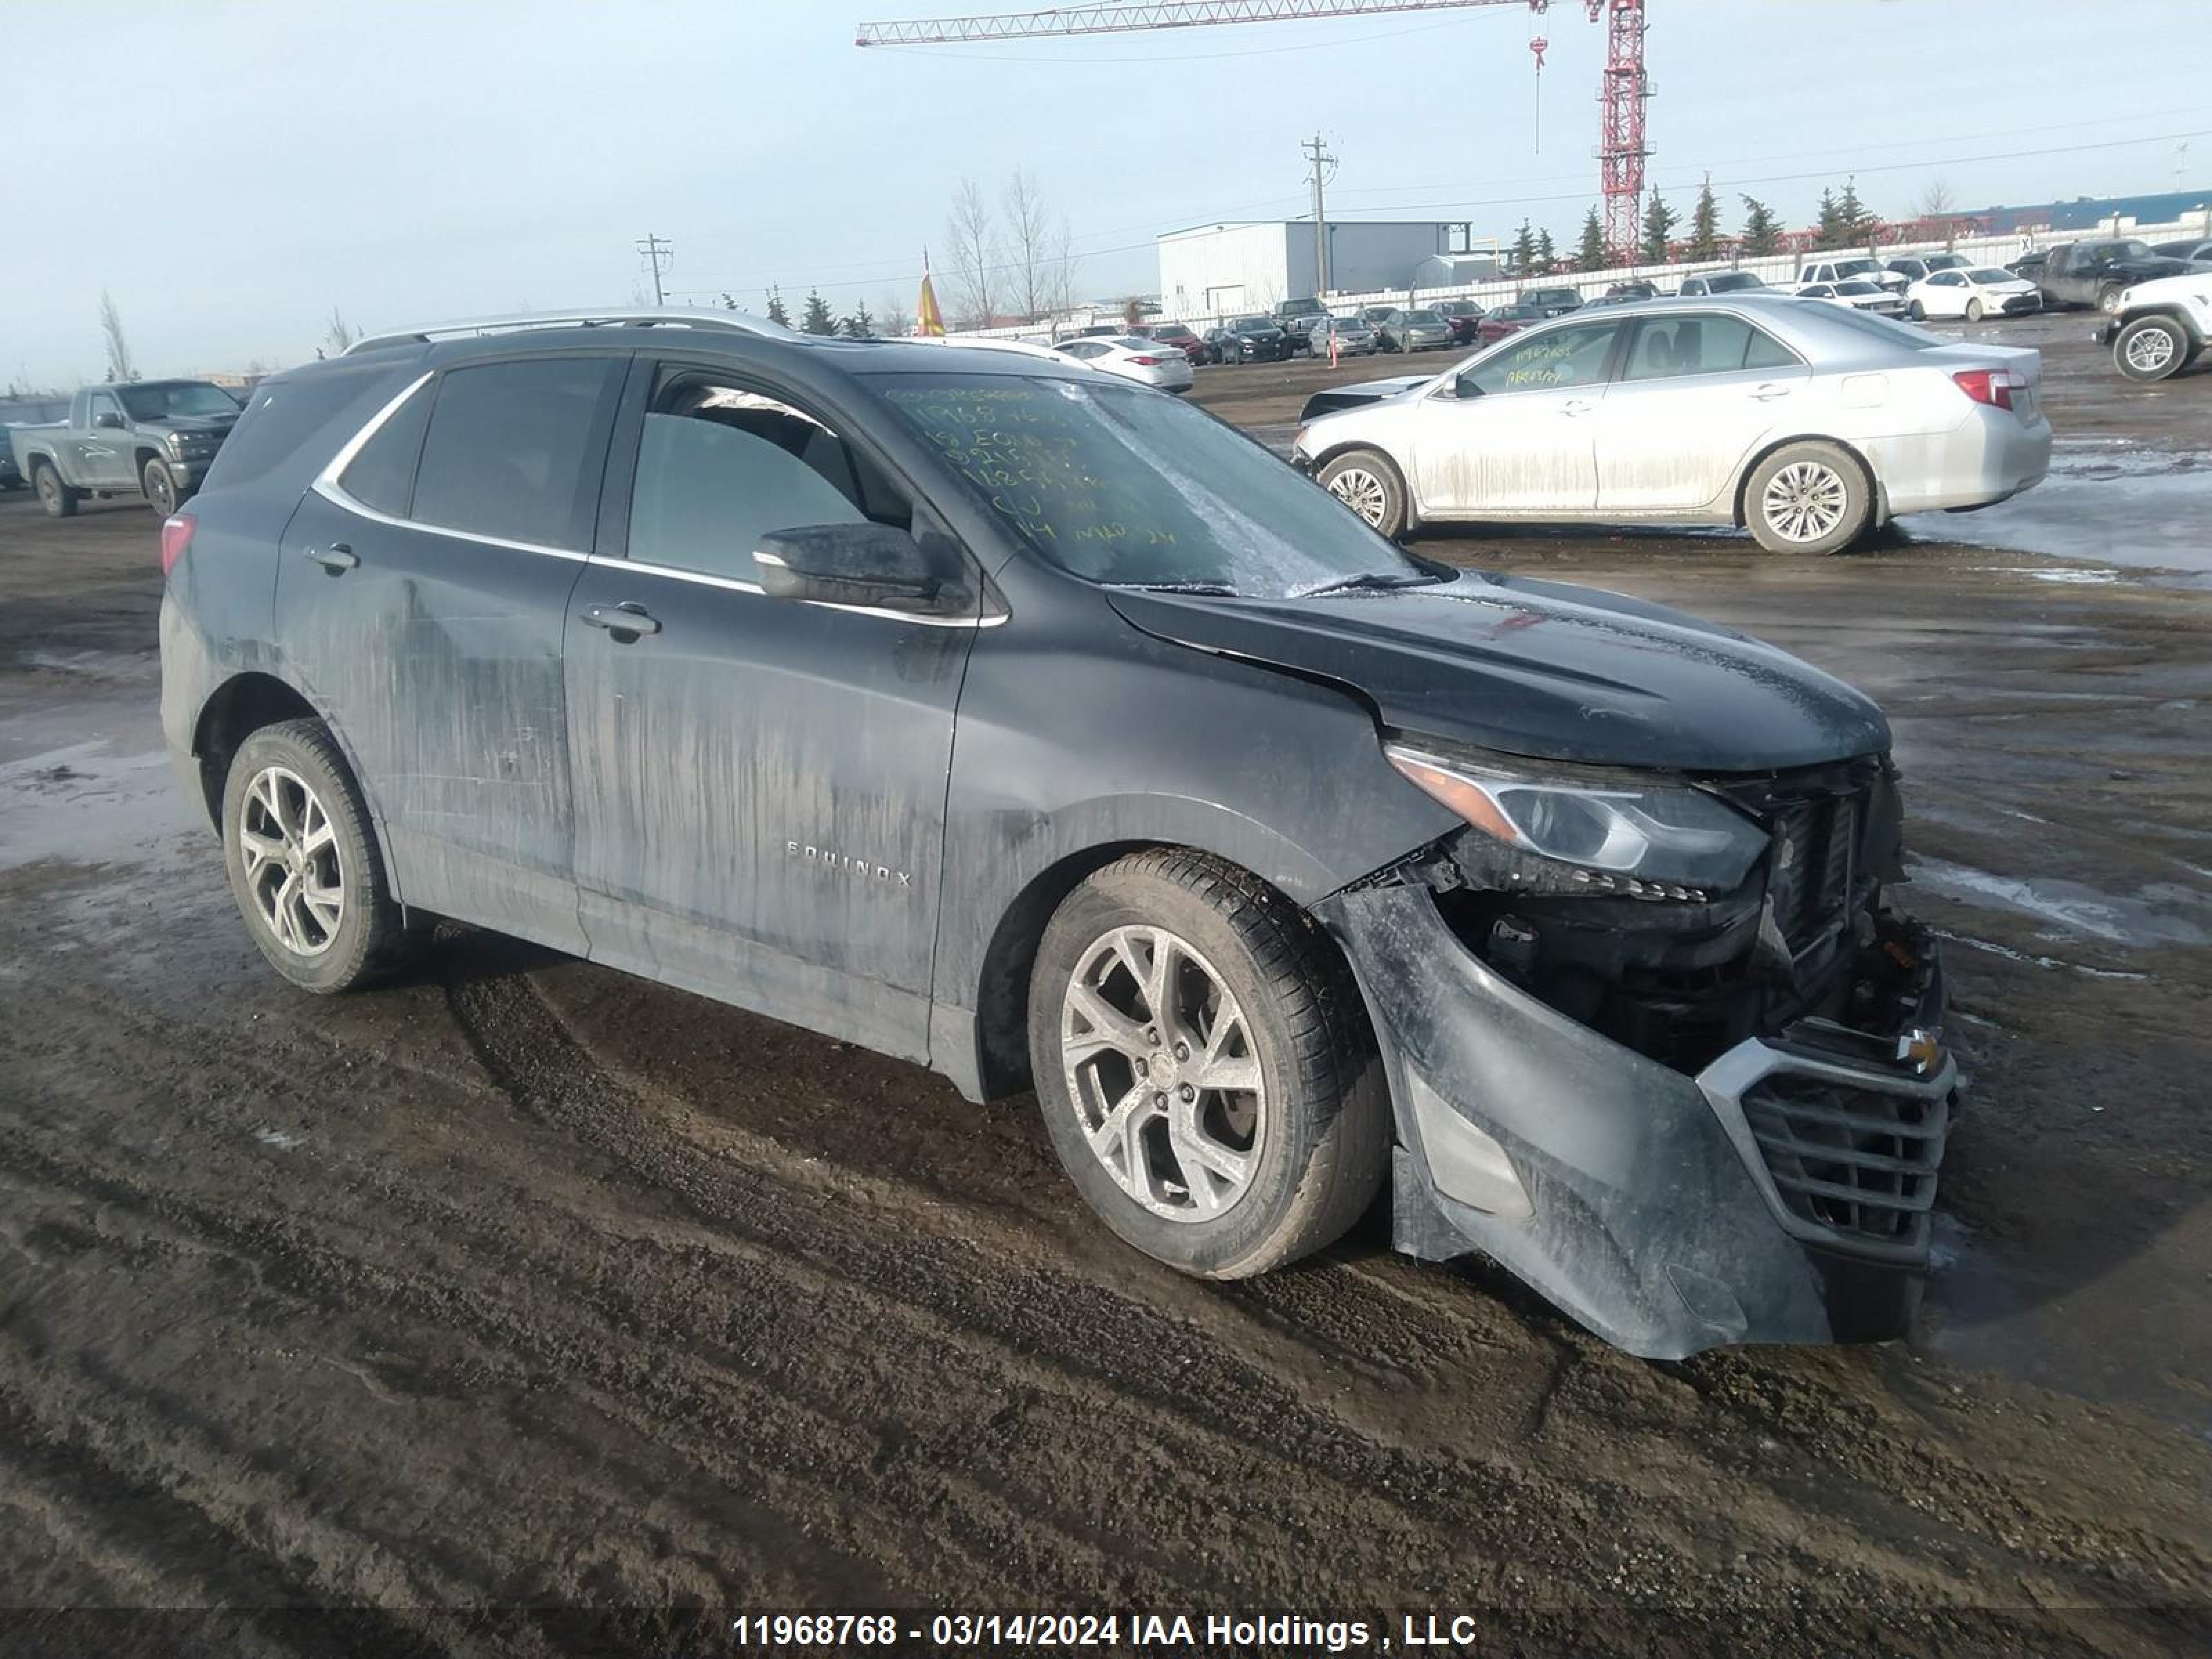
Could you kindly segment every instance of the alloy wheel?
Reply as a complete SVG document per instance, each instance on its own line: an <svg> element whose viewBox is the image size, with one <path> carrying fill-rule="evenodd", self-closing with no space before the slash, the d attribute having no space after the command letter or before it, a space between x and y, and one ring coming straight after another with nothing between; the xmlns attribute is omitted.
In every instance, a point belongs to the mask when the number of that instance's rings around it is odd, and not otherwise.
<svg viewBox="0 0 2212 1659"><path fill-rule="evenodd" d="M264 768L249 785L240 812L240 846L247 890L259 919L285 949L306 958L319 956L331 948L343 918L345 904L344 873L335 829L322 802L305 780L287 767Z"/></svg>
<svg viewBox="0 0 2212 1659"><path fill-rule="evenodd" d="M1344 468L1329 479L1327 489L1371 526L1380 526L1387 510L1388 500L1383 482L1368 469L1355 465Z"/></svg>
<svg viewBox="0 0 2212 1659"><path fill-rule="evenodd" d="M1844 480L1832 468L1816 462L1794 462L1778 471L1767 484L1762 496L1762 510L1767 522L1784 539L1811 544L1837 530L1848 509L1848 489Z"/></svg>
<svg viewBox="0 0 2212 1659"><path fill-rule="evenodd" d="M1261 1158L1267 1122L1266 1087L1248 1018L1219 974L1190 943L1160 927L1130 925L1103 934L1084 952L1064 994L1060 1028L1064 1073L1085 1140L1121 1190L1154 1215L1184 1223L1210 1220L1225 1212L1249 1190Z"/></svg>
<svg viewBox="0 0 2212 1659"><path fill-rule="evenodd" d="M2162 328L2153 327L2140 330L2129 337L2124 349L2127 363L2131 369L2147 375L2155 374L2166 368L2176 355L2177 343L2172 334Z"/></svg>

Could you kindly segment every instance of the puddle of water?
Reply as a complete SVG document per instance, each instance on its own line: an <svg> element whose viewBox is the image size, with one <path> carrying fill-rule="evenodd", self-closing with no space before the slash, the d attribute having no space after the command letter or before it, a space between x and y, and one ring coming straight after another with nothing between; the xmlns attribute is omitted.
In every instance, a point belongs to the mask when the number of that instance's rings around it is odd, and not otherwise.
<svg viewBox="0 0 2212 1659"><path fill-rule="evenodd" d="M2185 908L2212 910L2212 897L2180 884L2155 884L2132 898L2107 894L2079 883L2048 877L2024 878L2002 875L1916 854L1909 860L1913 879L1930 890L1972 904L2027 915L2081 936L2122 945L2204 944L2212 933L2176 912Z"/></svg>
<svg viewBox="0 0 2212 1659"><path fill-rule="evenodd" d="M122 751L106 739L93 738L0 763L0 868L13 868L52 857L82 862L116 862L145 856L150 846L194 827L189 808L174 786L166 751Z"/></svg>

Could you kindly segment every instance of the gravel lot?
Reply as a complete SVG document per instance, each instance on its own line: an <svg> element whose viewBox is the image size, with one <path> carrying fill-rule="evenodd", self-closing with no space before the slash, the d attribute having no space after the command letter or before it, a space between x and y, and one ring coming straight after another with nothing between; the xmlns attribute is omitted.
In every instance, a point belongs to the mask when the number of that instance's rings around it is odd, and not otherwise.
<svg viewBox="0 0 2212 1659"><path fill-rule="evenodd" d="M1644 1652L1662 1635L1711 1651L2173 1653L2212 1641L2212 1118L2205 1110L2212 939L2212 598L2201 577L2212 372L2144 391L2112 376L2075 315L2007 331L2045 348L2067 476L2008 508L2007 548L1942 541L1978 520L1939 519L1844 561L1771 560L1735 537L1515 534L1425 543L1443 556L1634 591L1768 636L1869 690L1892 713L1908 781L1921 909L1944 932L1974 1091L1947 1170L1944 1268L1912 1342L1847 1351L1744 1350L1652 1365L1607 1351L1490 1270L1413 1265L1367 1231L1299 1270L1231 1287L1182 1280L1121 1249L1064 1186L1029 1100L975 1109L921 1071L492 936L451 931L414 980L334 1001L289 994L260 963L232 911L213 842L171 789L155 723L154 521L141 506L48 522L21 495L0 500L0 1607L227 1607L223 1620L0 1616L0 1652L642 1652L659 1627L643 1612L592 1627L544 1609L860 1605L1470 1610L1531 1651ZM1279 428L1328 368L1207 370L1199 398L1245 424ZM2182 507L2141 507L2145 477L2182 480ZM2030 533L2078 540L2061 562L2017 550ZM354 1613L303 1624L281 1610L319 1604Z"/></svg>

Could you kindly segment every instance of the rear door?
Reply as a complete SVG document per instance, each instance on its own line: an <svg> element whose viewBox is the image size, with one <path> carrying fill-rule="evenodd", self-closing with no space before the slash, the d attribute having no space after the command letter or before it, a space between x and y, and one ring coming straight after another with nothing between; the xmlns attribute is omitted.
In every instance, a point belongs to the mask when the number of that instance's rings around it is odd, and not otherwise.
<svg viewBox="0 0 2212 1659"><path fill-rule="evenodd" d="M1733 505L1730 494L1741 465L1801 401L1810 379L1810 368L1778 339L1740 317L1724 313L1692 311L1640 319L1635 323L1594 427L1601 513L1672 513Z"/></svg>
<svg viewBox="0 0 2212 1659"><path fill-rule="evenodd" d="M1477 518L1494 513L1520 515L1585 513L1595 507L1598 492L1594 430L1622 323L1610 319L1569 322L1527 331L1421 399L1415 414L1413 453L1416 496L1424 516Z"/></svg>
<svg viewBox="0 0 2212 1659"><path fill-rule="evenodd" d="M571 866L573 818L560 647L568 595L583 569L626 359L602 354L555 354L459 366L416 382L332 461L294 516L285 533L276 594L275 637L295 676L335 727L382 823L400 890L408 903L571 951L583 951Z"/></svg>
<svg viewBox="0 0 2212 1659"><path fill-rule="evenodd" d="M944 535L862 445L797 393L728 368L675 359L639 366L618 434L602 540L568 605L566 701L577 804L575 860L592 957L905 1057L927 1057L927 1009L955 706L978 617L927 617L772 599L761 591L753 551L763 532L814 525L872 521Z"/></svg>

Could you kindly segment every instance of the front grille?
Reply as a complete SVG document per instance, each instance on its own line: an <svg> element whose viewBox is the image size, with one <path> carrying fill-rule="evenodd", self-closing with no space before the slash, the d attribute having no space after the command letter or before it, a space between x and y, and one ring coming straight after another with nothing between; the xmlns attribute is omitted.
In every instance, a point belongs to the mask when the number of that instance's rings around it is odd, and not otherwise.
<svg viewBox="0 0 2212 1659"><path fill-rule="evenodd" d="M1862 797L1848 795L1805 799L1778 808L1771 820L1777 840L1768 887L1777 922L1793 955L1800 955L1819 942L1848 910L1855 870L1857 838L1862 819Z"/></svg>
<svg viewBox="0 0 2212 1659"><path fill-rule="evenodd" d="M1828 1082L1801 1073L1781 1072L1767 1075L1742 1096L1742 1109L1784 1205L1789 1214L1845 1248L1856 1245L1885 1254L1915 1253L1927 1246L1929 1218L1950 1115L1951 1097L1893 1094Z"/></svg>

